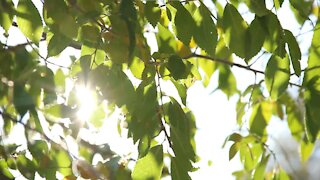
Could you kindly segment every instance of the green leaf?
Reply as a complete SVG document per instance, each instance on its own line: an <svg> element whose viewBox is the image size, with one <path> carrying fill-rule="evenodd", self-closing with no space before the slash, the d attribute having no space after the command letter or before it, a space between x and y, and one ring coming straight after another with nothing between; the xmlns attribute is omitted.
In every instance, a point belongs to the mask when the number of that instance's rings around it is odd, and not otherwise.
<svg viewBox="0 0 320 180"><path fill-rule="evenodd" d="M237 124L240 125L242 124L242 119L245 114L245 110L246 110L245 108L247 104L247 103L242 102L240 97L239 99L236 106L236 110L237 114L236 113L237 120Z"/></svg>
<svg viewBox="0 0 320 180"><path fill-rule="evenodd" d="M203 79L203 83L205 87L209 84L210 80L210 79L212 75L215 71L216 70L218 69L215 62L213 61L209 61L205 59L199 59L201 58L197 59L198 61L198 65L204 72L205 73Z"/></svg>
<svg viewBox="0 0 320 180"><path fill-rule="evenodd" d="M191 180L191 178L188 173L188 167L185 166L185 164L183 164L184 160L180 160L180 159L176 157L172 157L171 160L171 176L172 180Z"/></svg>
<svg viewBox="0 0 320 180"><path fill-rule="evenodd" d="M121 63L129 62L128 58L130 53L129 54L129 50L130 42L128 42L129 34L127 27L127 25L123 19L117 16L113 15L109 16L111 22L112 28L118 34L116 34L109 32L104 33L104 38L106 42L106 52L108 53L108 57L114 62L118 64Z"/></svg>
<svg viewBox="0 0 320 180"><path fill-rule="evenodd" d="M145 68L144 62L142 61L138 58L134 58L131 64L130 65L130 70L135 77L139 79L142 79L142 75L143 71Z"/></svg>
<svg viewBox="0 0 320 180"><path fill-rule="evenodd" d="M79 33L79 37L78 39L83 42L92 46L96 46L97 42L99 42L100 36L100 32L99 27L98 27L94 25L88 24L84 24L86 25L81 26Z"/></svg>
<svg viewBox="0 0 320 180"><path fill-rule="evenodd" d="M55 88L58 93L64 93L65 91L65 84L66 86L65 79L66 79L65 75L61 69L58 69L55 74L54 77L54 82L56 87Z"/></svg>
<svg viewBox="0 0 320 180"><path fill-rule="evenodd" d="M116 65L112 66L111 68L101 65L95 69L90 71L88 79L88 82L90 82L98 87L99 87L100 91L104 98L105 98L111 103L116 103L116 105L120 107L124 105L131 106L133 106L133 102L135 101L135 93L134 88L131 82L124 72L120 69L120 66Z"/></svg>
<svg viewBox="0 0 320 180"><path fill-rule="evenodd" d="M71 39L67 37L62 34L58 33L55 33L50 40L48 44L48 57L59 55L67 46L68 48L68 46L72 40L73 39Z"/></svg>
<svg viewBox="0 0 320 180"><path fill-rule="evenodd" d="M7 33L12 24L14 15L14 5L12 1L10 0L5 0L1 2L0 9L0 24Z"/></svg>
<svg viewBox="0 0 320 180"><path fill-rule="evenodd" d="M272 105L266 102L262 102L254 107L250 118L250 132L258 135L262 137L265 132L265 129L271 117L272 113Z"/></svg>
<svg viewBox="0 0 320 180"><path fill-rule="evenodd" d="M298 22L302 24L305 20L310 20L309 17L312 11L312 5L314 1L312 0L301 1L299 0L291 0L289 1L292 6L296 11L297 9L297 13L294 13Z"/></svg>
<svg viewBox="0 0 320 180"><path fill-rule="evenodd" d="M239 151L240 147L241 144L239 142L235 142L234 145L233 143L229 150L229 161L232 160L237 153Z"/></svg>
<svg viewBox="0 0 320 180"><path fill-rule="evenodd" d="M149 79L150 80L146 80L142 81L136 91L136 98L139 102L138 104L137 101L133 101L132 106L134 107L128 107L129 110L129 108L133 108L133 115L132 120L128 122L129 126L129 130L132 132L134 141L135 142L139 139L145 138L146 135L148 139L149 138L153 138L156 133L158 133L159 127L159 118L157 110L158 106L157 95L157 88L154 81L152 81Z"/></svg>
<svg viewBox="0 0 320 180"><path fill-rule="evenodd" d="M245 49L247 41L246 40L246 33L247 25L237 10L233 5L229 4L228 3L225 7L223 15L223 24L224 35L225 41L230 50L240 57L245 59Z"/></svg>
<svg viewBox="0 0 320 180"><path fill-rule="evenodd" d="M74 38L77 37L78 33L78 30L79 26L75 20L72 16L68 14L69 15L66 15L62 22L59 22L59 32L60 32L66 36L70 38Z"/></svg>
<svg viewBox="0 0 320 180"><path fill-rule="evenodd" d="M44 10L43 14L45 23L50 27L50 31L57 33L57 32L62 34L71 39L76 38L78 34L79 25L78 24L74 18L69 12L68 6L66 4L64 0L56 0L54 1L45 1L44 4Z"/></svg>
<svg viewBox="0 0 320 180"><path fill-rule="evenodd" d="M250 138L252 137L248 136L251 140L250 144L245 143L241 143L240 152L240 159L242 162L246 171L251 171L254 169L261 159L261 157L263 150L260 143L257 143L251 142L257 140L254 138Z"/></svg>
<svg viewBox="0 0 320 180"><path fill-rule="evenodd" d="M215 55L215 50L217 43L217 38L218 38L216 26L211 17L211 13L203 3L202 2L200 6L197 10L194 15L194 18L196 23L196 27L194 33L194 38L196 43L204 50L210 55L213 56Z"/></svg>
<svg viewBox="0 0 320 180"><path fill-rule="evenodd" d="M264 175L268 161L270 156L265 156L267 157L263 157L261 161L258 165L258 167L256 167L256 169L254 173L253 178L254 180L258 180L265 179L262 177L266 177Z"/></svg>
<svg viewBox="0 0 320 180"><path fill-rule="evenodd" d="M304 92L304 96L306 111L306 128L308 133L308 137L310 141L314 142L320 129L320 125L319 121L320 117L320 108L317 104L320 100L320 75L319 77L320 71L320 61L319 63L320 55L320 32L315 30L309 51L308 66L305 71L305 75L303 80L303 84L306 89ZM320 28L320 21L318 20L315 28L317 29Z"/></svg>
<svg viewBox="0 0 320 180"><path fill-rule="evenodd" d="M188 118L183 110L175 99L171 98L171 102L168 107L168 114L169 120L171 125L170 132L172 143L172 147L175 154L176 158L181 160L180 164L184 164L185 168L189 171L192 167L190 160L195 161L195 154L194 149L192 143L193 136L193 132L194 124L192 123L190 118Z"/></svg>
<svg viewBox="0 0 320 180"><path fill-rule="evenodd" d="M36 166L35 162L30 160L23 155L19 155L16 161L17 165L17 166L19 170L23 176L29 179L34 179L35 176Z"/></svg>
<svg viewBox="0 0 320 180"><path fill-rule="evenodd" d="M67 106L63 104L58 104L50 106L49 106L45 108L45 115L50 117L57 118L69 118L73 117L76 112L76 110L71 108L72 107ZM71 98L70 95L69 98Z"/></svg>
<svg viewBox="0 0 320 180"><path fill-rule="evenodd" d="M301 72L300 60L301 58L301 52L298 44L295 37L293 35L289 30L285 30L285 35L286 41L288 45L290 58L292 64L296 75L299 76L300 76Z"/></svg>
<svg viewBox="0 0 320 180"><path fill-rule="evenodd" d="M103 124L105 119L105 115L106 115L104 110L104 106L102 104L96 108L95 109L92 113L89 119L89 122L94 125L95 128L101 128Z"/></svg>
<svg viewBox="0 0 320 180"><path fill-rule="evenodd" d="M282 5L284 1L285 0L274 0L274 4L277 9L279 9Z"/></svg>
<svg viewBox="0 0 320 180"><path fill-rule="evenodd" d="M182 83L171 78L171 82L173 83L177 90L183 104L186 105L187 91L187 87Z"/></svg>
<svg viewBox="0 0 320 180"><path fill-rule="evenodd" d="M267 14L268 13L269 13L268 9L266 7L265 0L245 0L245 2L251 11L257 15L258 16L263 16Z"/></svg>
<svg viewBox="0 0 320 180"><path fill-rule="evenodd" d="M144 12L145 10L145 15L149 23L155 28L155 27L160 20L161 16L161 10L159 6L156 1L147 1L145 5Z"/></svg>
<svg viewBox="0 0 320 180"><path fill-rule="evenodd" d="M69 155L66 151L54 149L55 150L51 149L49 152L49 155L52 160L53 160L51 165L54 167L71 167L71 160ZM72 174L72 169L70 168L57 168L60 173L66 176Z"/></svg>
<svg viewBox="0 0 320 180"><path fill-rule="evenodd" d="M129 52L128 56L129 60L128 61L130 62L132 58L133 53L135 48L136 42L136 30L137 18L137 14L133 0L122 0L120 4L120 8L119 10L121 18L124 20L127 26L129 41L128 52Z"/></svg>
<svg viewBox="0 0 320 180"><path fill-rule="evenodd" d="M287 55L284 59L278 56L274 55L269 59L265 72L265 82L270 95L272 99L278 99L280 95L284 93L288 86L290 78L290 63Z"/></svg>
<svg viewBox="0 0 320 180"><path fill-rule="evenodd" d="M259 20L265 35L265 39L263 47L269 52L273 53L279 47L282 47L282 45L284 50L284 38L282 34L282 28L278 19L276 15L272 13L270 13L266 15L261 17L255 17L259 19Z"/></svg>
<svg viewBox="0 0 320 180"><path fill-rule="evenodd" d="M168 62L166 66L170 72L171 75L175 80L182 79L186 78L188 74L186 65L184 64L182 59L178 56L177 55L173 55L169 57Z"/></svg>
<svg viewBox="0 0 320 180"><path fill-rule="evenodd" d="M237 87L236 80L229 66L225 66L221 65L219 67L219 75L218 84L219 82L218 88L222 90L227 96L229 98L234 94L237 92Z"/></svg>
<svg viewBox="0 0 320 180"><path fill-rule="evenodd" d="M181 41L188 47L192 37L194 29L195 29L196 25L194 20L191 15L188 11L180 2L174 1L171 4L177 11L175 16L174 23L176 30L176 34L177 38Z"/></svg>
<svg viewBox="0 0 320 180"><path fill-rule="evenodd" d="M240 134L236 133L234 133L230 135L227 139L229 141L237 142L241 142L242 138L243 138Z"/></svg>
<svg viewBox="0 0 320 180"><path fill-rule="evenodd" d="M273 174L273 179L276 180L288 180L292 179L292 177L288 175L286 171L282 168L281 167L278 171Z"/></svg>
<svg viewBox="0 0 320 180"><path fill-rule="evenodd" d="M246 38L245 55L245 59L247 63L248 63L250 59L258 53L261 49L263 45L265 38L264 32L259 20L256 17L251 23L248 29L247 30Z"/></svg>
<svg viewBox="0 0 320 180"><path fill-rule="evenodd" d="M314 86L319 84L320 80L317 76L311 81L309 81L304 92L304 96L305 104L306 115L305 124L309 141L313 142L315 141L317 136L320 129L320 122L317 120L320 118L320 114L319 113L320 109L318 105L317 104L320 100L320 91L315 88L319 88L319 85L318 87L314 87Z"/></svg>
<svg viewBox="0 0 320 180"><path fill-rule="evenodd" d="M146 136L142 137L139 141L138 150L139 154L139 158L142 158L143 157L149 152L151 144L151 138L149 136Z"/></svg>
<svg viewBox="0 0 320 180"><path fill-rule="evenodd" d="M0 162L0 172L1 170L0 178L3 179L14 179L14 177L11 173L8 168L9 168L7 163L5 159L1 159Z"/></svg>
<svg viewBox="0 0 320 180"><path fill-rule="evenodd" d="M302 162L307 162L314 151L315 147L314 148L315 144L314 143L302 141L300 145L300 155Z"/></svg>
<svg viewBox="0 0 320 180"><path fill-rule="evenodd" d="M156 37L158 45L158 49L159 53L172 54L174 54L176 51L177 47L177 43L172 33L168 29L163 26L159 24L158 27L158 32L156 35Z"/></svg>
<svg viewBox="0 0 320 180"><path fill-rule="evenodd" d="M34 102L32 98L28 92L26 92L25 88L24 90L24 86L17 84L14 87L14 97L13 102L16 109L19 114L20 114L21 118L30 110L34 110L35 106Z"/></svg>
<svg viewBox="0 0 320 180"><path fill-rule="evenodd" d="M284 93L279 100L285 105L285 112L287 116L287 122L292 135L292 136L296 138L296 140L300 140L304 135L304 123L303 112L304 108L299 106L295 99L292 97L291 97L289 93Z"/></svg>
<svg viewBox="0 0 320 180"><path fill-rule="evenodd" d="M162 172L163 164L163 150L162 145L157 145L159 146L152 147L146 156L138 160L133 170L132 175L132 179L137 180L144 180L149 179L156 180L160 180Z"/></svg>
<svg viewBox="0 0 320 180"><path fill-rule="evenodd" d="M23 34L27 37L33 42L37 44L38 44L41 38L43 30L41 18L38 11L34 5L31 0L20 0L17 7L17 14L16 12L17 18L17 23L19 27Z"/></svg>

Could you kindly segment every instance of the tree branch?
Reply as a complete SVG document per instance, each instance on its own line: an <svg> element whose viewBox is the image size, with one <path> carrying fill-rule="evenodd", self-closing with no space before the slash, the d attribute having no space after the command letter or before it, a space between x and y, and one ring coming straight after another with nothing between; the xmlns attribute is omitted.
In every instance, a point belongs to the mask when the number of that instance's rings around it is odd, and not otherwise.
<svg viewBox="0 0 320 180"><path fill-rule="evenodd" d="M230 65L228 66L233 66L244 69L248 70L256 74L258 73L259 74L265 75L265 72L260 70L254 69L249 66L246 66L241 64L226 60L227 59L215 58L205 55L198 54L194 53L193 53L185 57L183 57L183 59L196 58L201 58L209 60L223 64ZM302 86L299 84L294 83L290 82L289 81L289 85L294 86L301 88Z"/></svg>

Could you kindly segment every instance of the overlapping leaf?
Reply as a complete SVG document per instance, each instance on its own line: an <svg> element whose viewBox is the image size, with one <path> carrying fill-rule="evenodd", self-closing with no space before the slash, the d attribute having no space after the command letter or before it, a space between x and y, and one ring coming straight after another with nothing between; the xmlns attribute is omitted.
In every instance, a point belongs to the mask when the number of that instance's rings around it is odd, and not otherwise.
<svg viewBox="0 0 320 180"><path fill-rule="evenodd" d="M40 16L38 11L32 1L26 0L20 0L17 7L17 14L16 12L17 18L17 23L19 27L23 34L36 44L40 41L43 30L41 17Z"/></svg>
<svg viewBox="0 0 320 180"><path fill-rule="evenodd" d="M174 1L170 4L177 10L174 21L175 26L176 30L176 34L177 38L181 41L187 46L189 46L193 33L194 30L196 26L195 22L191 15L188 11L180 2Z"/></svg>
<svg viewBox="0 0 320 180"><path fill-rule="evenodd" d="M249 27L237 10L233 5L227 4L224 10L223 20L224 38L225 41L230 50L238 56L245 59L247 63L254 55L256 55L260 51L265 39L263 28L256 16L252 22Z"/></svg>
<svg viewBox="0 0 320 180"><path fill-rule="evenodd" d="M310 141L314 142L320 129L320 124L318 120L319 120L320 116L319 112L320 110L319 106L317 105L320 100L320 96L319 94L320 90L320 86L319 84L320 80L319 76L320 72L320 65L319 61L320 55L320 31L315 31L313 37L309 53L308 64L308 66L305 72L305 76L303 80L303 83L306 88L305 93L304 91L304 96L306 111L306 126L309 136L308 136ZM318 20L316 27L316 29L320 28L320 23Z"/></svg>
<svg viewBox="0 0 320 180"><path fill-rule="evenodd" d="M160 180L163 166L163 149L161 145L159 145L150 149L150 150L146 156L138 160L133 171L131 176L132 176L133 179L141 180L150 179L156 180Z"/></svg>
<svg viewBox="0 0 320 180"><path fill-rule="evenodd" d="M290 63L287 55L284 59L278 56L274 55L269 59L265 72L265 82L271 98L276 99L287 89L289 83L290 77Z"/></svg>
<svg viewBox="0 0 320 180"><path fill-rule="evenodd" d="M193 36L197 44L204 50L209 54L214 57L217 40L217 32L215 24L212 19L211 17L211 13L210 12L205 5L201 3L200 7L195 11L194 18L196 23L196 27L194 32L194 36Z"/></svg>

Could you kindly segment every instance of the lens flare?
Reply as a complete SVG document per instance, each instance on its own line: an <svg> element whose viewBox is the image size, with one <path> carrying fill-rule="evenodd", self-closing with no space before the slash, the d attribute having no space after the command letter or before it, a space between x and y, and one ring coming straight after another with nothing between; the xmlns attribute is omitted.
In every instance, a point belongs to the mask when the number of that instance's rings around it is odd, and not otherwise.
<svg viewBox="0 0 320 180"><path fill-rule="evenodd" d="M93 112L95 107L96 107L96 99L93 93L88 87L82 86L77 86L76 88L77 94L76 92L80 105L80 107L77 113L78 118L82 121L86 121L89 119Z"/></svg>

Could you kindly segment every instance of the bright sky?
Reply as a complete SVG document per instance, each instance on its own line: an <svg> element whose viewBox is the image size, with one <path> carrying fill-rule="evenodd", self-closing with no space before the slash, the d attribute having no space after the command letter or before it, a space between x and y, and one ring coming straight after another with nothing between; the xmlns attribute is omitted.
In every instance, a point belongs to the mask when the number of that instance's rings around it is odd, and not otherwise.
<svg viewBox="0 0 320 180"><path fill-rule="evenodd" d="M212 179L216 178L223 179L234 179L231 172L242 169L238 156L229 162L228 157L229 143L223 150L221 147L226 137L236 129L236 119L235 106L237 98L233 97L228 100L226 96L220 91L212 92L217 87L217 74L214 74L208 87L204 88L200 82L196 82L188 91L188 95L187 102L189 107L195 115L198 130L196 134L196 138L197 152L202 159L195 166L200 168L198 171L191 173L192 179ZM119 113L116 113L106 120L106 126L104 126L100 133L95 134L88 136L86 131L81 132L84 137L88 137L92 142L99 144L107 142L113 150L123 155L127 155L134 146L131 141L118 135L117 128L117 120L119 117ZM288 5L288 0L286 0L282 8L278 12L278 16L280 20L282 27L293 31L294 35L298 34L298 25L294 20ZM232 68L237 80L239 89L243 90L249 85L254 83L255 79L253 74L244 70L237 68ZM289 132L281 130L287 125L274 119L267 131L275 132L275 137L289 137ZM13 45L25 42L25 38L17 28L11 27L9 34L8 45ZM65 65L69 65L69 55L74 54L79 58L79 51L74 51L71 47L63 52L61 56L55 59L49 59L58 64ZM18 143L22 143L23 139L15 137L21 137L20 133L23 126L17 126L11 136L12 140ZM167 94L173 95L174 97L178 96L172 86L167 83L162 83ZM301 45L304 47L309 47L313 35L311 34L303 37L303 41ZM265 61L254 64L253 68L264 70L265 65ZM90 97L90 92L88 93L85 89L79 88L82 91L79 91L81 97ZM69 142L74 146L69 146L75 155L78 147L75 142ZM150 44L155 44L155 38L151 36L147 35ZM41 52L45 54L46 45L42 42L40 46ZM247 13L244 18L251 21L253 17ZM307 24L301 31L312 29ZM84 99L84 104L90 102L95 103L88 99ZM244 60L236 59L236 62L243 63ZM294 144L294 140L289 140L290 144ZM208 166L208 161L212 161L212 165ZM87 110L89 106L82 107ZM248 11L244 7L243 12ZM305 67L305 58L303 63ZM263 77L259 75L258 79ZM51 66L55 69L57 67Z"/></svg>

